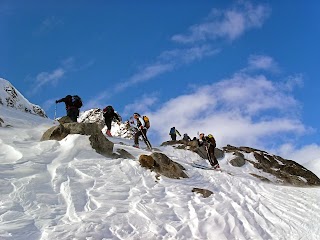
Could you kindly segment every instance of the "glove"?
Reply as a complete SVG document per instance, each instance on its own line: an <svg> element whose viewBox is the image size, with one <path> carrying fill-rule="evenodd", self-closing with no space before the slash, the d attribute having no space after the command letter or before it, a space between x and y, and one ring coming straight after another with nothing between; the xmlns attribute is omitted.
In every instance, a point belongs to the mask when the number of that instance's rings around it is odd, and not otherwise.
<svg viewBox="0 0 320 240"><path fill-rule="evenodd" d="M60 102L58 101L57 99L55 102L56 104Z"/></svg>

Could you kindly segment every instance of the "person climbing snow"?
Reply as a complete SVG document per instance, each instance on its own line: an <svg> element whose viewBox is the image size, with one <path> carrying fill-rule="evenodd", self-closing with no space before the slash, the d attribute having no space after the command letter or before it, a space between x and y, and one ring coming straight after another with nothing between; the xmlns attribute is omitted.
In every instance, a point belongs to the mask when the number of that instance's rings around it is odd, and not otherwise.
<svg viewBox="0 0 320 240"><path fill-rule="evenodd" d="M147 137L147 131L149 126L150 126L144 119L145 115L143 118L139 113L134 113L132 118L129 123L130 123L130 126L134 128L136 131L134 137L134 147L139 148L139 138L141 135L143 139L149 149L152 150L152 147Z"/></svg>
<svg viewBox="0 0 320 240"><path fill-rule="evenodd" d="M213 168L215 169L220 168L220 167L216 158L214 154L214 150L216 146L216 142L212 134L210 134L207 136L206 137L204 133L202 133L199 135L199 139L197 139L198 145L197 152L202 158L207 159L212 167Z"/></svg>
<svg viewBox="0 0 320 240"><path fill-rule="evenodd" d="M67 115L73 122L77 122L77 118L79 115L79 110L82 106L82 101L80 97L76 95L72 96L70 95L68 95L65 97L55 101L56 105L58 103L64 102L66 107Z"/></svg>
<svg viewBox="0 0 320 240"><path fill-rule="evenodd" d="M173 126L170 130L169 135L170 135L172 140L175 141L176 141L177 135L178 134L181 138L181 135L179 131L174 127Z"/></svg>
<svg viewBox="0 0 320 240"><path fill-rule="evenodd" d="M119 123L121 120L119 116L114 110L114 108L110 105L103 109L103 114L105 122L105 124L107 127L107 129L106 134L110 137L112 137L111 130L111 124L113 119L114 119Z"/></svg>
<svg viewBox="0 0 320 240"><path fill-rule="evenodd" d="M186 132L183 136L183 140L187 142L190 141L191 141L191 138L190 137Z"/></svg>
<svg viewBox="0 0 320 240"><path fill-rule="evenodd" d="M208 158L210 165L215 169L220 168L219 164L216 157L215 156L214 151L216 147L216 142L212 134L208 134L205 138L206 143L207 141L207 147L206 145L207 150Z"/></svg>

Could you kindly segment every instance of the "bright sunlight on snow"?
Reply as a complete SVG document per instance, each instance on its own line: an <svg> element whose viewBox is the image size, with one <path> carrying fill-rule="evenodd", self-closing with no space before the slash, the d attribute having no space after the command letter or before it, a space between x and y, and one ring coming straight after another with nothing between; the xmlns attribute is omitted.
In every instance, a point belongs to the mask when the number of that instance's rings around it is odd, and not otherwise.
<svg viewBox="0 0 320 240"><path fill-rule="evenodd" d="M114 149L123 148L135 156L136 160L124 159L109 159L96 153L91 147L87 136L77 135L69 135L61 141L40 141L43 132L55 124L52 120L43 118L8 108L1 107L1 117L8 126L0 128L0 187L1 191L0 210L0 239L10 240L89 239L217 239L318 239L320 232L319 224L320 220L320 188L303 188L283 186L265 183L245 173L246 168L235 168L228 164L228 153L219 162L223 172L205 170L192 167L190 163L194 161L207 164L206 160L201 160L198 155L190 151L176 149L170 146L157 148L172 159L185 167L188 179L171 179L161 176L158 181L154 173L139 166L138 158L140 154L151 154L143 150L131 147L133 141L114 137L108 139L114 142ZM194 187L208 189L214 193L207 198L191 191Z"/></svg>

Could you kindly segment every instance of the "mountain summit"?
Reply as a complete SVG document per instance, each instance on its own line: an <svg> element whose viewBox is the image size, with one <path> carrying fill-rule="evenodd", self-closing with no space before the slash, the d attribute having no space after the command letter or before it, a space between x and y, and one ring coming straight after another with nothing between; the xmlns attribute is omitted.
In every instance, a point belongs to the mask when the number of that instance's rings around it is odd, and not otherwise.
<svg viewBox="0 0 320 240"><path fill-rule="evenodd" d="M13 108L25 112L41 116L47 118L47 116L45 112L40 106L30 103L13 85L8 81L2 78L0 78L0 105Z"/></svg>

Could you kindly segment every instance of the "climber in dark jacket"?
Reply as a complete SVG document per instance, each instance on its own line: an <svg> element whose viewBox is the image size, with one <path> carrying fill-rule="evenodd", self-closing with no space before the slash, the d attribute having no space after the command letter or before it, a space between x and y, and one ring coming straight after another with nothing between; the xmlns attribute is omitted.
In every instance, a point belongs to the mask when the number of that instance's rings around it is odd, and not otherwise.
<svg viewBox="0 0 320 240"><path fill-rule="evenodd" d="M174 127L173 126L170 130L169 135L170 135L172 140L175 141L176 141L177 135L178 134L181 138L181 135L179 131Z"/></svg>
<svg viewBox="0 0 320 240"><path fill-rule="evenodd" d="M70 95L68 95L65 97L55 101L57 105L57 103L64 102L66 106L67 115L73 122L77 122L77 118L79 115L79 108L75 107L73 104L72 96Z"/></svg>
<svg viewBox="0 0 320 240"><path fill-rule="evenodd" d="M214 150L216 147L216 142L212 134L208 134L208 136L205 136L203 132L199 135L199 139L197 139L198 145L197 151L196 151L202 158L207 159L208 159L211 166L216 169L220 167L216 158L214 154Z"/></svg>
<svg viewBox="0 0 320 240"><path fill-rule="evenodd" d="M114 118L120 125L119 121L120 122L121 121L118 114L114 111L113 107L110 105L103 109L103 114L106 126L107 126L107 129L106 134L111 137L112 137L111 130L111 123Z"/></svg>
<svg viewBox="0 0 320 240"><path fill-rule="evenodd" d="M207 134L209 135L205 137L205 140L207 144L206 148L207 146L208 159L212 167L216 169L216 168L220 168L219 164L216 157L215 158L214 151L216 147L216 142L212 134Z"/></svg>
<svg viewBox="0 0 320 240"><path fill-rule="evenodd" d="M191 141L191 138L190 137L186 132L183 136L183 140L189 142L187 141Z"/></svg>

